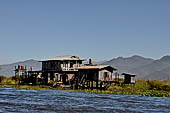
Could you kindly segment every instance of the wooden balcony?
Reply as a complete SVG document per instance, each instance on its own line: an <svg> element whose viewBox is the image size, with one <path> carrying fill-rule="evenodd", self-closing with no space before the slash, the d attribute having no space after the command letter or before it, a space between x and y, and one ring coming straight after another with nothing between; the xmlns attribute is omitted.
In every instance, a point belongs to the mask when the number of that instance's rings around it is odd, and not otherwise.
<svg viewBox="0 0 170 113"><path fill-rule="evenodd" d="M70 68L62 67L61 70L64 71L78 71L78 68Z"/></svg>

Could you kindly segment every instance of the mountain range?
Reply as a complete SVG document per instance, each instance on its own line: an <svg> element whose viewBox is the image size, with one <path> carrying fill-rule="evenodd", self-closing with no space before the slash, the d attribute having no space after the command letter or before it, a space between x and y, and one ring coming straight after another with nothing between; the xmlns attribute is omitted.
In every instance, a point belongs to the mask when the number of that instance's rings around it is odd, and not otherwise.
<svg viewBox="0 0 170 113"><path fill-rule="evenodd" d="M22 66L26 66L29 71L31 66L33 70L40 70L41 68L41 62L31 59L31 60L22 61L10 64L0 65L0 75L7 76L8 77L14 75L15 66L22 65Z"/></svg>
<svg viewBox="0 0 170 113"><path fill-rule="evenodd" d="M152 80L169 80L170 78L170 56L165 56L159 59L155 60L156 59L142 57L142 56L135 55L133 56L125 58L123 57L114 58L110 60L107 61L95 62L96 64L109 65L113 66L113 67L117 68L119 73L127 72L128 73L132 73L137 75L137 79ZM25 60L27 61L23 61L11 64L1 65L0 66L0 75L10 76L14 75L14 67L18 65L26 65L29 70L29 67L33 67L33 70L40 70L42 66L41 67L41 62L39 62L35 60Z"/></svg>
<svg viewBox="0 0 170 113"><path fill-rule="evenodd" d="M134 55L136 56L129 57L127 58L119 57L103 63L104 64L110 65L118 69L118 71L122 73L123 72L132 73L137 75L137 79L152 80L169 80L170 78L170 56L165 56L160 59L155 60L150 58L143 58L145 57Z"/></svg>

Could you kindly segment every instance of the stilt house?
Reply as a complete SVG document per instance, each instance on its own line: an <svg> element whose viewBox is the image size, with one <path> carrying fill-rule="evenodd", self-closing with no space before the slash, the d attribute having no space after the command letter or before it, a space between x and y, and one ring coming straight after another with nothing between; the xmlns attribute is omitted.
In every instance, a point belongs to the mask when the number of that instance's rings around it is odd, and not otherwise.
<svg viewBox="0 0 170 113"><path fill-rule="evenodd" d="M55 84L70 85L71 87L80 88L92 88L90 89L97 88L103 88L103 84L105 83L109 83L109 84L114 80L114 76L113 72L117 70L116 69L108 65L94 65L91 58L89 61L89 64L83 65L82 64L83 60L84 62L85 60L76 56L58 56L51 59L49 59L42 61L42 70L37 72L39 73L42 73L42 76L43 84Z"/></svg>

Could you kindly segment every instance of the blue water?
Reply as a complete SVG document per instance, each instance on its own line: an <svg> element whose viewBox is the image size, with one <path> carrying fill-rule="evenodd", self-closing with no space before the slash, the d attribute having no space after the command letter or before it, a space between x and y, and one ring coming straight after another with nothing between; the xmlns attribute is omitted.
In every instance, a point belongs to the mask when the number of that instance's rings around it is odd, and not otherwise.
<svg viewBox="0 0 170 113"><path fill-rule="evenodd" d="M78 112L85 113L95 113L93 112L104 113L116 112L120 113L125 112L145 113L158 112L162 113L163 112L170 113L170 98L159 98L130 95L116 95L96 94L92 94L81 92L64 91L58 90L54 91L48 90L43 90L39 91L35 90L19 90L15 89L3 88L4 89L0 89L0 113L54 113L74 113Z"/></svg>

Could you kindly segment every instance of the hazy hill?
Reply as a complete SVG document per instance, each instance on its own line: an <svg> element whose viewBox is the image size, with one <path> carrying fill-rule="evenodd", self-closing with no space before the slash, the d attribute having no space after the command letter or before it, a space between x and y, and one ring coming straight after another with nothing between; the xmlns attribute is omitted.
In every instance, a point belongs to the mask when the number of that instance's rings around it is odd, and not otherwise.
<svg viewBox="0 0 170 113"><path fill-rule="evenodd" d="M139 67L129 70L130 72L135 73L141 76L153 76L153 74L158 75L158 73L156 72L163 73L161 74L166 73L167 73L165 69L169 68L170 66L170 56L167 56L163 57L161 59L157 60L156 59L153 63Z"/></svg>
<svg viewBox="0 0 170 113"><path fill-rule="evenodd" d="M98 64L102 64L108 61L106 60L102 61L93 61L93 64L98 65ZM89 61L85 61L85 62L82 63L84 64L89 64Z"/></svg>
<svg viewBox="0 0 170 113"><path fill-rule="evenodd" d="M170 80L170 74L165 73L167 72L161 71L156 71L146 76L142 77L141 77L138 79L145 80Z"/></svg>
<svg viewBox="0 0 170 113"><path fill-rule="evenodd" d="M14 75L14 71L12 70L14 70L15 66L20 65L27 66L27 68L28 68L32 66L33 68L33 70L37 70L41 69L41 62L39 62L35 60L25 60L27 61L23 61L11 64L1 65L0 66L0 75L9 76L10 76Z"/></svg>
<svg viewBox="0 0 170 113"><path fill-rule="evenodd" d="M167 68L160 71L156 71L152 73L151 73L148 75L140 78L140 79L151 80L170 80L170 67Z"/></svg>
<svg viewBox="0 0 170 113"><path fill-rule="evenodd" d="M106 64L111 65L118 68L119 72L124 72L133 73L138 75L137 78L140 79L144 79L161 80L168 80L170 77L170 56L165 56L158 60L154 60L152 59L146 58L139 56L131 56L133 57L125 58L121 57L114 59L111 60L104 63L102 64Z"/></svg>
<svg viewBox="0 0 170 113"><path fill-rule="evenodd" d="M164 57L160 58L162 59L157 60L153 63L149 65L148 65L145 67L143 67L143 71L148 72L144 75L142 76L145 76L140 79L144 79L159 80L169 80L170 78L170 56L166 56Z"/></svg>
<svg viewBox="0 0 170 113"><path fill-rule="evenodd" d="M170 79L170 56L165 56L160 59L156 60L149 58L143 58L145 57L135 55L135 56L130 57L126 58L121 57L115 58L109 61L95 62L93 63L98 64L105 64L110 65L118 69L118 72L125 72L132 73L136 74L138 79L143 79L162 80L166 80ZM33 68L33 70L40 70L41 68L41 62L39 62L35 60L26 60L28 61L24 61L11 64L4 65L0 65L0 75L2 75L9 76L14 75L13 69L14 71L14 66L21 65L27 66L28 67L32 66ZM86 63L88 63L87 61Z"/></svg>
<svg viewBox="0 0 170 113"><path fill-rule="evenodd" d="M118 69L119 72L129 72L130 69L131 71L131 69L139 67L150 64L154 62L154 60L149 58L146 58L139 56L136 55L131 57L125 58L121 57L115 58L111 60L104 63L103 64L111 65L112 66Z"/></svg>

